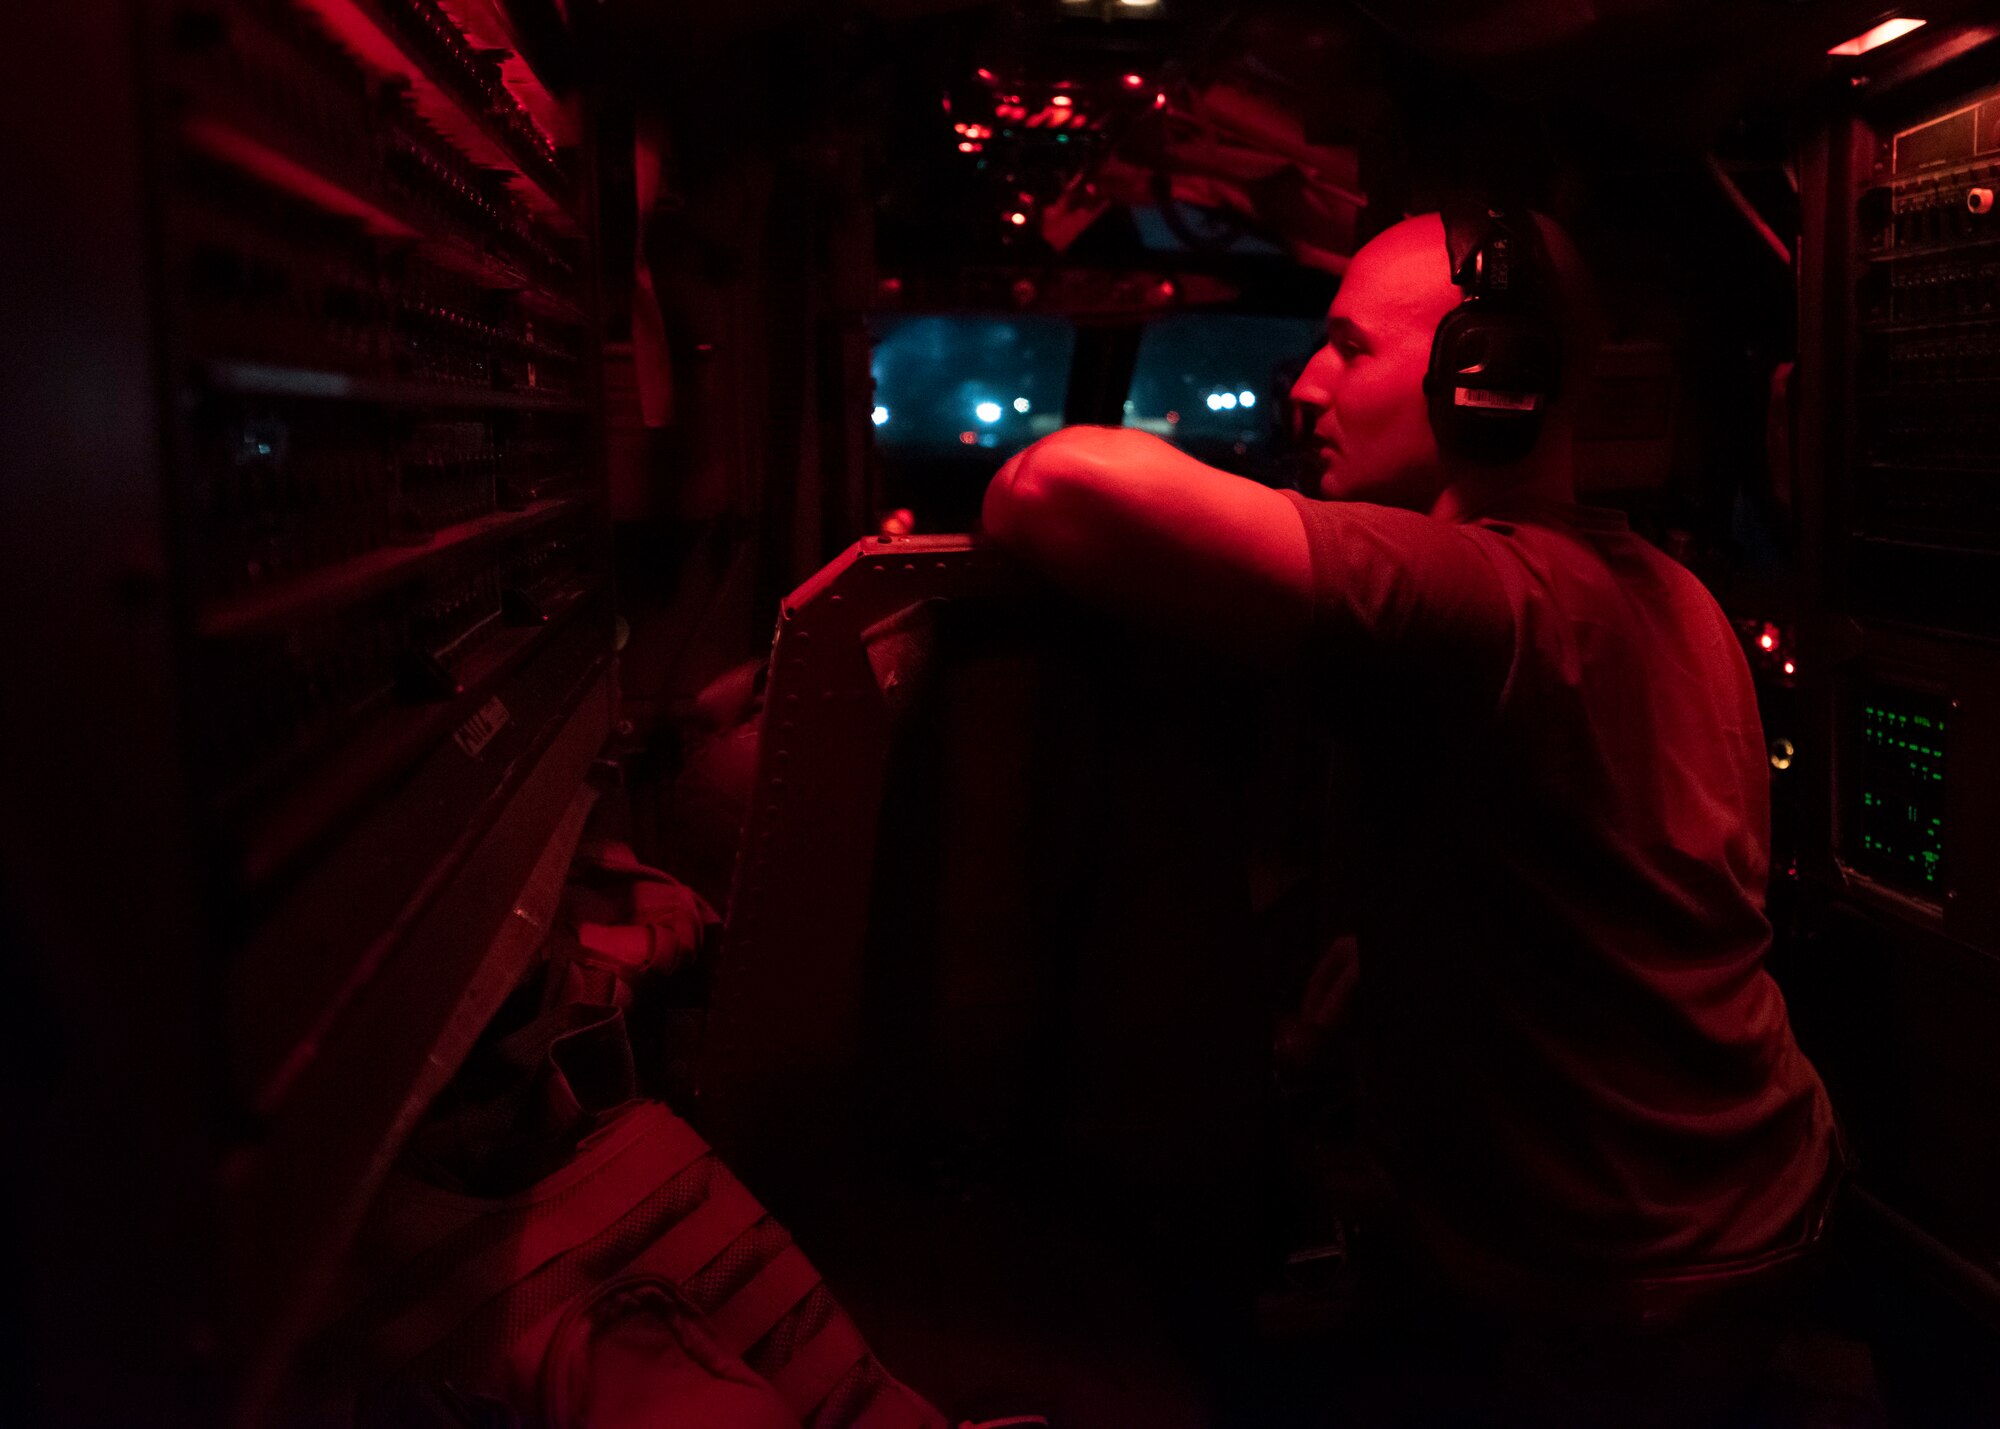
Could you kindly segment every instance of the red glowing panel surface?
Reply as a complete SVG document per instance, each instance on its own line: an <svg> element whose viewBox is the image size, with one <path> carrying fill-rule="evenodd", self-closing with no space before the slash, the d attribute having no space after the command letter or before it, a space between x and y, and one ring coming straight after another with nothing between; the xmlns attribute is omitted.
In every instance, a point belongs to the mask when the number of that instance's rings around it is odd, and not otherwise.
<svg viewBox="0 0 2000 1429"><path fill-rule="evenodd" d="M1928 22L1918 18L1898 17L1887 20L1840 44L1829 48L1827 54L1845 57L1858 56L1892 42L1924 26Z"/></svg>
<svg viewBox="0 0 2000 1429"><path fill-rule="evenodd" d="M510 180L510 191L536 211L537 215L567 231L574 231L574 220L542 183L522 170L520 162L483 114L477 114L439 83L431 71L405 48L372 0L305 0L306 7L320 19L330 34L374 72L408 83L408 95L420 115L476 162L504 172Z"/></svg>
<svg viewBox="0 0 2000 1429"><path fill-rule="evenodd" d="M382 236L408 238L417 236L419 231L393 215L336 184L284 154L222 122L206 118L190 118L183 129L192 146L252 174L279 189L324 210L359 220L370 232Z"/></svg>

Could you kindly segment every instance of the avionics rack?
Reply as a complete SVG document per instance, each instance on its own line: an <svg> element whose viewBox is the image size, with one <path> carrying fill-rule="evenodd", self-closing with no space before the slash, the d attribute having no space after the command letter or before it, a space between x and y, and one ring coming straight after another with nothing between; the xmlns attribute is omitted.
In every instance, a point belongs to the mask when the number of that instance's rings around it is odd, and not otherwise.
<svg viewBox="0 0 2000 1429"><path fill-rule="evenodd" d="M33 376L8 401L24 471L6 593L25 629L78 631L74 648L44 650L35 708L8 719L9 847L28 850L7 888L63 1063L28 1143L67 1184L28 1295L46 1295L48 1355L32 1376L75 1422L271 1422L287 1373L364 1208L411 1122L508 991L540 937L529 874L575 840L585 774L610 726L612 631L599 401L592 183L581 96L555 94L516 50L503 0L86 0L22 18L12 49L24 108L46 140L24 210L8 220L21 251L10 357ZM65 1271L97 1296L116 1277L133 1302L123 1330L97 1331L83 1289L66 1305ZM98 1147L77 1127L102 1105L129 1105L134 1123ZM108 891L95 907L71 864L82 857ZM94 1342L121 1365L63 1361Z"/></svg>

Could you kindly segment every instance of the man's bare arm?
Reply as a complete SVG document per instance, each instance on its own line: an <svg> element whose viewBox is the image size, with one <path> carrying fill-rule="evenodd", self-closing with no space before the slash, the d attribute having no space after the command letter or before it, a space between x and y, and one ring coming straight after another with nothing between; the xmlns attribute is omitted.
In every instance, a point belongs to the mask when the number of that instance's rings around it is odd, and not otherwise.
<svg viewBox="0 0 2000 1429"><path fill-rule="evenodd" d="M1274 490L1204 465L1150 434L1118 428L1074 427L1053 434L1007 461L986 490L982 519L989 534L1060 586L1109 610L1256 664L1277 664L1299 651L1311 620L1313 583L1307 536L1298 512Z"/></svg>

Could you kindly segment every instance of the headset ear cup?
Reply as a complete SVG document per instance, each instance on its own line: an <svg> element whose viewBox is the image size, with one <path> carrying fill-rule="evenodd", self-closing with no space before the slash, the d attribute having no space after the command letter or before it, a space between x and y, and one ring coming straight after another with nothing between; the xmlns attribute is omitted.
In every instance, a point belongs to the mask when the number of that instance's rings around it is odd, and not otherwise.
<svg viewBox="0 0 2000 1429"><path fill-rule="evenodd" d="M1535 315L1475 299L1446 314L1436 330L1424 384L1429 418L1441 452L1455 457L1493 463L1517 460L1532 450L1539 436L1547 405L1556 393L1560 351L1553 330Z"/></svg>
<svg viewBox="0 0 2000 1429"><path fill-rule="evenodd" d="M1424 384L1429 419L1442 454L1496 464L1525 456L1537 442L1548 404L1557 395L1561 373L1560 337L1540 306L1539 295L1548 267L1532 217L1468 200L1447 203L1441 208L1452 281L1466 291L1466 300L1442 318L1435 332Z"/></svg>

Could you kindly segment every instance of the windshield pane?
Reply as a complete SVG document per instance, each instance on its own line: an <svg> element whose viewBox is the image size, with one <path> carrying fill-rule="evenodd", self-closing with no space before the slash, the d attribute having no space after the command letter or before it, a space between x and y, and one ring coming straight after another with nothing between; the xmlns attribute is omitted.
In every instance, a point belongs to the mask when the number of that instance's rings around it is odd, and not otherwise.
<svg viewBox="0 0 2000 1429"><path fill-rule="evenodd" d="M872 319L873 430L880 474L878 490L883 511L904 510L912 514L917 530L928 533L973 529L987 480L1007 456L1060 427L1075 345L1075 329L1066 317L1047 315L1009 314L897 315Z"/></svg>
<svg viewBox="0 0 2000 1429"><path fill-rule="evenodd" d="M1279 481L1287 450L1285 399L1293 382L1322 339L1320 318L1184 312L1150 322L1141 341L1125 408L1125 425L1153 432L1204 461L1260 480Z"/></svg>
<svg viewBox="0 0 2000 1429"><path fill-rule="evenodd" d="M958 456L967 450L1008 453L1058 428L1074 347L1074 330L1064 318L1039 315L920 315L878 318L874 323L875 435L879 450L901 456Z"/></svg>

